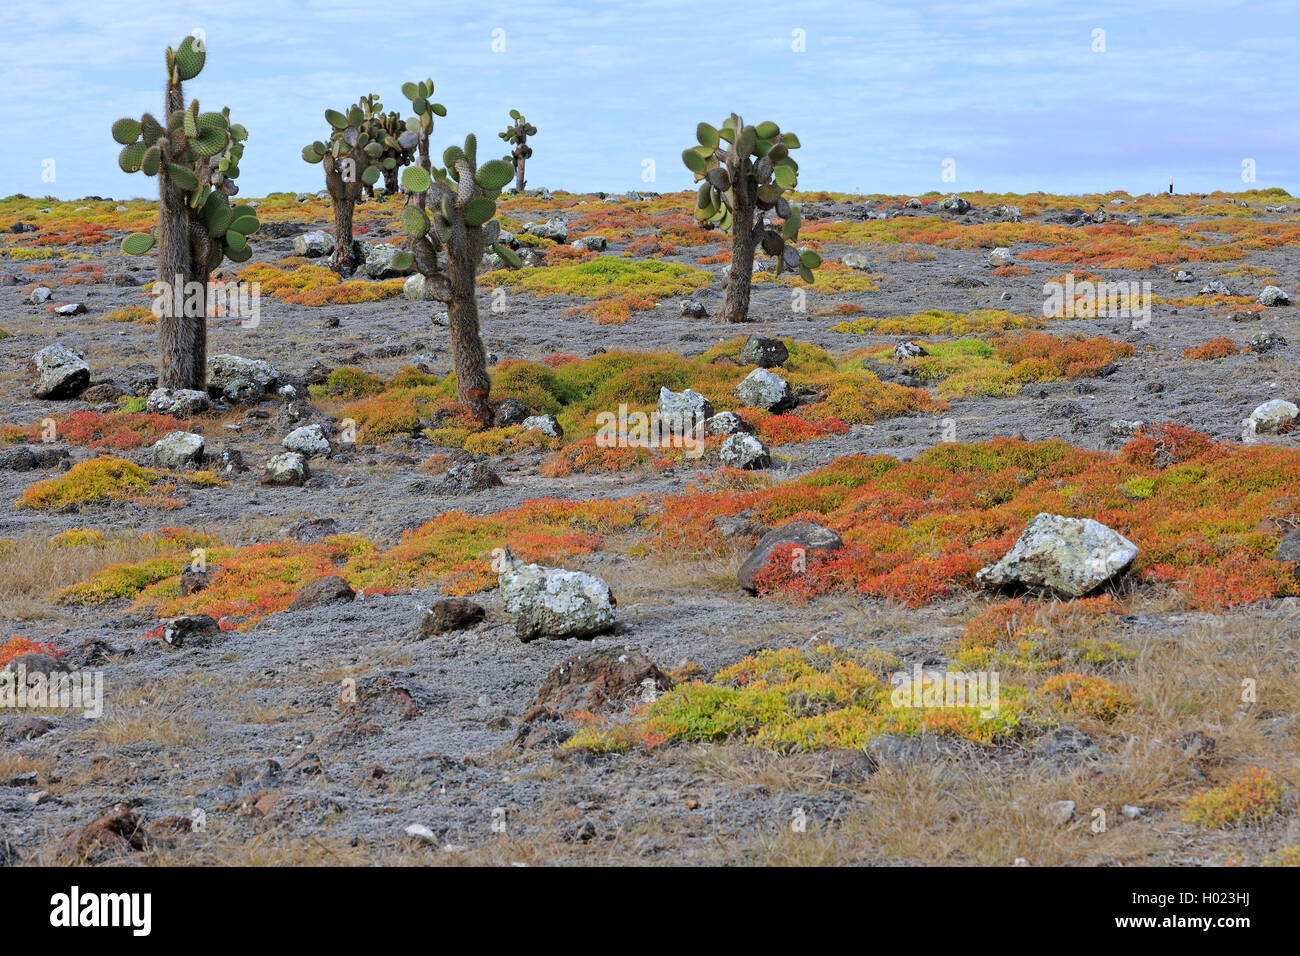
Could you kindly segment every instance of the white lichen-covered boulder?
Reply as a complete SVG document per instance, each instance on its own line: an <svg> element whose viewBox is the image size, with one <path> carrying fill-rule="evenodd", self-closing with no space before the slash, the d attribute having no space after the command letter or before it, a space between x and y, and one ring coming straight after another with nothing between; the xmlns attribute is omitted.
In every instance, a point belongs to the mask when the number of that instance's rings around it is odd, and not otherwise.
<svg viewBox="0 0 1300 956"><path fill-rule="evenodd" d="M181 431L175 431L164 436L152 446L152 453L155 464L160 467L175 469L190 467L201 463L205 455L205 441L202 435Z"/></svg>
<svg viewBox="0 0 1300 956"><path fill-rule="evenodd" d="M1282 399L1274 399L1257 406L1247 420L1247 427L1253 434L1279 434L1289 430L1300 421L1300 407L1293 403Z"/></svg>
<svg viewBox="0 0 1300 956"><path fill-rule="evenodd" d="M503 550L498 562L499 584L505 610L515 621L516 634L521 641L528 642L538 638L589 638L612 629L615 623L615 598L608 584L600 578L585 572L526 563L514 557L507 548Z"/></svg>
<svg viewBox="0 0 1300 956"><path fill-rule="evenodd" d="M61 399L75 396L89 384L90 370L82 356L57 342L38 351L29 364L29 370L37 377L32 386L32 394L39 399Z"/></svg>
<svg viewBox="0 0 1300 956"><path fill-rule="evenodd" d="M327 458L332 455L333 449L320 424L303 425L293 430L282 440L281 444L287 451L299 453L306 458L320 457Z"/></svg>
<svg viewBox="0 0 1300 956"><path fill-rule="evenodd" d="M273 456L266 462L260 483L270 486L301 486L311 476L306 457L298 452L285 452Z"/></svg>
<svg viewBox="0 0 1300 956"><path fill-rule="evenodd" d="M753 408L759 408L778 413L794 407L795 403L794 394L788 382L779 375L767 369L757 367L735 388L735 395L744 405Z"/></svg>
<svg viewBox="0 0 1300 956"><path fill-rule="evenodd" d="M1041 512L1029 522L1018 541L998 562L977 572L976 581L983 586L996 588L1014 586L1037 590L1048 590L1062 597L1073 598L1089 593L1129 568L1138 554L1138 547L1114 530L1092 519L1078 519Z"/></svg>

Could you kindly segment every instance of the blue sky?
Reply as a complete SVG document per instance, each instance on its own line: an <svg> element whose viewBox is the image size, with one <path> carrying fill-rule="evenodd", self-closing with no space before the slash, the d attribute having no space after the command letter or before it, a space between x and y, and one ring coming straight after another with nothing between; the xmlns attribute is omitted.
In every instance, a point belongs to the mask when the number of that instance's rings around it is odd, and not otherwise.
<svg viewBox="0 0 1300 956"><path fill-rule="evenodd" d="M770 118L802 138L800 188L913 194L928 191L1160 191L1173 173L1178 191L1240 190L1243 160L1254 159L1258 186L1300 190L1299 7L1293 0L1232 3L1164 2L913 2L684 0L371 4L330 0L197 0L174 14L141 4L108 8L83 2L8 0L0 8L0 124L13 131L0 172L0 195L155 196L152 180L120 173L108 127L117 117L160 111L163 49L199 28L209 48L206 70L185 88L207 110L227 105L250 132L240 180L244 196L323 188L320 170L301 161L301 147L324 133L323 109L342 108L371 91L398 108L402 81L432 76L449 115L434 130L437 151L473 130L492 155L509 108L519 108L538 129L528 183L575 190L681 189L692 179L679 160L700 119L717 125L732 109L754 122ZM953 160L956 182L943 182L944 160ZM41 180L47 159L54 159L54 183ZM655 181L643 180L647 159L654 162Z"/></svg>

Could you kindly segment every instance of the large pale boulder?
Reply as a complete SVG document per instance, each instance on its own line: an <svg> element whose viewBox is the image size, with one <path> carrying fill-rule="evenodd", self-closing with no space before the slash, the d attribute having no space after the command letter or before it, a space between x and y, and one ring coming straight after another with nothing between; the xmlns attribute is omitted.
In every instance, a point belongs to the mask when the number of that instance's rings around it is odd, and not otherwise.
<svg viewBox="0 0 1300 956"><path fill-rule="evenodd" d="M196 465L203 460L205 453L205 441L202 435L181 431L174 431L158 440L152 447L153 460L157 466L174 470Z"/></svg>
<svg viewBox="0 0 1300 956"><path fill-rule="evenodd" d="M219 394L232 403L255 403L261 400L278 379L278 371L269 361L258 359L248 359L232 354L225 353L212 356L208 370L208 389L210 394Z"/></svg>
<svg viewBox="0 0 1300 956"><path fill-rule="evenodd" d="M40 399L60 399L75 396L89 384L90 370L82 356L57 342L38 351L29 364L29 370L37 376L31 387L33 396Z"/></svg>
<svg viewBox="0 0 1300 956"><path fill-rule="evenodd" d="M1257 406L1252 412L1247 421L1247 426L1253 434L1278 434L1288 430L1300 420L1300 407L1291 402L1280 399L1274 399Z"/></svg>
<svg viewBox="0 0 1300 956"><path fill-rule="evenodd" d="M525 643L539 638L589 638L612 629L615 623L615 599L607 582L586 572L528 564L514 557L507 548L503 550L499 563L499 584L505 610L514 619L517 637Z"/></svg>
<svg viewBox="0 0 1300 956"><path fill-rule="evenodd" d="M660 426L667 434L680 435L693 433L702 426L705 420L713 416L713 406L706 397L689 388L679 393L672 391L665 387L661 387L656 410Z"/></svg>
<svg viewBox="0 0 1300 956"><path fill-rule="evenodd" d="M312 258L330 255L334 251L335 243L332 235L319 229L296 236L293 240L294 251L296 255Z"/></svg>
<svg viewBox="0 0 1300 956"><path fill-rule="evenodd" d="M1018 541L1000 560L976 573L976 582L985 587L1017 586L1037 590L1048 590L1062 597L1071 598L1087 594L1128 569L1138 554L1137 546L1114 530L1092 519L1078 519L1041 512L1029 522Z"/></svg>
<svg viewBox="0 0 1300 956"><path fill-rule="evenodd" d="M779 375L767 369L757 368L748 375L735 389L735 394L744 405L754 408L762 408L775 413L794 407L795 399L790 385Z"/></svg>

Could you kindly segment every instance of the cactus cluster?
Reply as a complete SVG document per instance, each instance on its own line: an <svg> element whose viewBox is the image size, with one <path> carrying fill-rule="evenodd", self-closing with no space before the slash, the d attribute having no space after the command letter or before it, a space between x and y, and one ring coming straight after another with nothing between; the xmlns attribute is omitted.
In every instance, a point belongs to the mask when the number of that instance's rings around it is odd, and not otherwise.
<svg viewBox="0 0 1300 956"><path fill-rule="evenodd" d="M408 130L406 122L397 111L383 112L383 105L376 94L369 94L358 101L364 113L362 128L371 140L383 143L384 147L378 162L384 182L383 186L365 186L369 195L373 195L378 191L397 192L399 170L412 162L415 153L416 139L415 134Z"/></svg>
<svg viewBox="0 0 1300 956"><path fill-rule="evenodd" d="M252 256L248 238L260 226L252 205L232 205L247 130L231 121L228 107L218 112L202 112L197 99L186 105L182 83L198 76L206 62L206 47L200 39L191 35L165 54L167 79L161 120L146 112L139 120L124 117L112 125L112 138L123 147L117 162L127 174L139 171L158 179L160 200L157 224L152 231L129 234L122 243L123 253L140 256L156 248L159 293L178 286L173 296L159 296L154 308L162 307L158 328L161 361L159 384L167 388L201 389L206 381L206 306L210 273L226 258L242 263Z"/></svg>
<svg viewBox="0 0 1300 956"><path fill-rule="evenodd" d="M755 248L761 245L764 252L775 257L775 272L794 271L806 282L814 282L813 270L821 264L821 257L811 250L800 251L796 245L801 219L798 207L783 195L797 185L798 165L789 153L800 146L798 137L769 121L750 127L734 112L718 129L701 121L696 130L698 145L682 151L683 161L699 183L695 214L703 224L728 231L732 237L732 267L728 276L723 318L732 322L747 320ZM768 221L769 212L782 220L780 224Z"/></svg>
<svg viewBox="0 0 1300 956"><path fill-rule="evenodd" d="M504 158L514 166L516 184L515 188L517 192L522 192L525 185L525 163L533 154L532 148L527 145L527 138L537 133L537 128L529 123L517 110L511 109L509 115L513 123L497 135L507 143L514 146L513 150Z"/></svg>
<svg viewBox="0 0 1300 956"><path fill-rule="evenodd" d="M335 233L335 248L332 264L341 274L351 274L357 265L352 226L355 203L361 196L363 187L374 187L384 169L396 167L396 160L390 152L400 150L400 143L379 124L367 120L366 110L359 104L354 104L345 112L329 109L323 114L330 127L329 141L316 141L303 148L302 157L308 163L324 165L327 190L333 202Z"/></svg>
<svg viewBox="0 0 1300 956"><path fill-rule="evenodd" d="M512 268L522 264L515 252L500 241L501 230L495 202L515 171L507 160L489 160L480 166L477 161L477 141L473 133L467 135L463 147L453 145L442 154L444 168L433 167L428 157L427 132L433 125L427 97L432 91L431 80L414 91L420 137L421 162L403 171L402 184L410 198L402 213L402 224L410 238L411 253L416 268L424 276L426 294L447 303L453 362L457 376L458 399L473 421L486 428L493 416L488 400L490 382L486 367L486 354L480 336L476 296L477 269L488 245ZM446 252L446 273L439 269L438 252Z"/></svg>
<svg viewBox="0 0 1300 956"><path fill-rule="evenodd" d="M513 250L499 242L500 224L495 220L497 198L514 173L510 163L504 160L491 160L478 167L476 160L476 137L471 133L466 137L464 148L452 145L443 154L444 168L425 169L417 166L410 167L403 173L402 184L412 195L425 194L426 206L408 204L402 214L402 225L413 240L427 239L430 234L438 240L435 248L448 246L460 229L479 231L476 240L483 248L490 246L504 261L516 268L523 264ZM432 216L425 211L432 208Z"/></svg>
<svg viewBox="0 0 1300 956"><path fill-rule="evenodd" d="M112 125L112 137L123 146L117 162L125 173L143 172L173 184L184 196L189 218L205 232L208 239L201 264L208 273L226 258L239 264L252 256L248 238L260 225L252 206L232 206L229 198L238 193L239 164L248 134L242 125L230 122L229 107L219 112L201 112L197 99L186 108L166 110L165 125L148 112L138 120L123 117ZM204 66L207 51L195 37L186 37L176 50L165 51L169 91L179 91L181 83L197 76ZM153 248L157 238L153 232L129 234L122 242L123 253L142 256Z"/></svg>

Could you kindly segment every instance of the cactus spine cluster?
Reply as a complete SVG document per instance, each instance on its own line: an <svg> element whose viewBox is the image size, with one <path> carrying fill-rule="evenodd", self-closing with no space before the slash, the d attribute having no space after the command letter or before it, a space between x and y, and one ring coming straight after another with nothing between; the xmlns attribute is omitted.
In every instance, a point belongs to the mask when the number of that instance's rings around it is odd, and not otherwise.
<svg viewBox="0 0 1300 956"><path fill-rule="evenodd" d="M698 145L683 151L683 161L699 183L695 217L706 225L730 231L732 258L722 316L727 322L747 322L755 251L760 244L764 252L775 257L775 272L796 271L805 282L814 282L813 270L821 264L821 257L812 251L799 251L796 245L801 218L798 208L783 195L797 185L798 165L789 153L801 145L795 133L783 133L773 121L749 127L734 113L717 129L704 122L697 126ZM784 220L780 225L767 221L769 212Z"/></svg>
<svg viewBox="0 0 1300 956"><path fill-rule="evenodd" d="M525 163L533 154L532 148L527 145L527 137L537 134L537 128L529 123L517 110L511 109L510 114L513 124L497 135L506 142L514 146L512 152L505 158L513 164L515 176L515 191L522 192L525 186Z"/></svg>
<svg viewBox="0 0 1300 956"><path fill-rule="evenodd" d="M158 227L152 232L127 235L122 244L123 253L142 256L156 246L159 284L184 284L171 301L184 303L179 315L170 307L159 318L160 386L170 388L203 389L206 378L206 306L209 275L227 258L236 263L246 261L252 254L247 238L260 226L252 206L232 204L247 130L230 120L228 107L219 112L201 112L197 99L185 105L183 82L198 76L206 61L206 50L202 41L191 35L165 54L167 80L162 121L147 112L138 120L123 117L112 125L112 136L122 147L118 164L127 174L139 171L159 178L160 200ZM202 296L190 295L194 283L201 287Z"/></svg>
<svg viewBox="0 0 1300 956"><path fill-rule="evenodd" d="M316 141L303 148L302 155L305 162L323 164L327 189L333 203L335 247L332 262L332 267L342 275L350 275L358 265L356 248L353 238L353 217L355 205L365 187L374 187L386 165L395 166L395 160L384 152L399 149L399 145L381 126L367 122L365 110L357 103L344 112L327 109L324 115L331 128L328 142Z"/></svg>
<svg viewBox="0 0 1300 956"><path fill-rule="evenodd" d="M501 229L496 217L496 200L515 172L509 162L495 159L478 166L476 137L469 133L462 147L450 146L441 157L445 168L433 167L428 152L428 133L432 130L434 114L445 115L445 110L427 100L434 90L431 79L419 84L407 83L402 90L412 100L416 115L408 125L418 134L419 161L402 173L402 187L410 196L401 216L415 266L425 279L427 294L447 304L454 366L457 374L458 398L476 424L485 427L491 424L492 411L488 401L490 384L480 332L476 296L476 273L485 250L489 246L512 268L522 264L515 252L499 242ZM446 272L439 269L438 253L446 253Z"/></svg>

